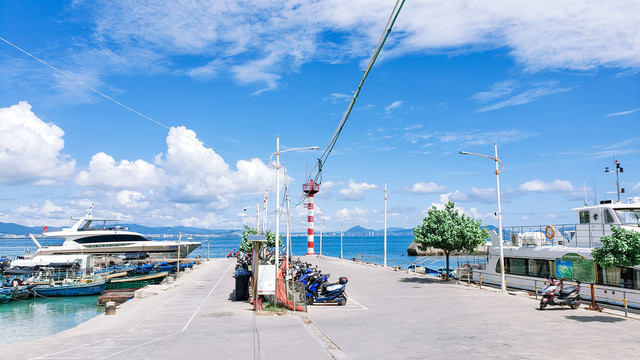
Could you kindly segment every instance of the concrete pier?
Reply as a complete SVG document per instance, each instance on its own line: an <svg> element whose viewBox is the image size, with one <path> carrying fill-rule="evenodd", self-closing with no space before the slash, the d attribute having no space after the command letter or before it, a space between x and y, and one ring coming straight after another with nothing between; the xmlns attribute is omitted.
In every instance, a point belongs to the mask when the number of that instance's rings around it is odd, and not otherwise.
<svg viewBox="0 0 640 360"><path fill-rule="evenodd" d="M250 303L233 301L235 259L216 259L205 263L198 269L179 277L173 284L153 286L142 291L141 296L119 306L116 315L101 315L79 326L56 335L30 342L0 347L0 351L12 359L337 359L514 359L545 359L562 354L588 359L611 358L638 358L637 336L640 332L640 320L606 313L555 307L540 311L536 300L524 295L507 295L493 290L442 282L436 279L337 259L309 256L302 259L318 266L335 280L340 276L348 276L347 292L349 300L346 306L310 305L308 313L278 315L252 312ZM24 332L27 341L29 329L15 329Z"/></svg>

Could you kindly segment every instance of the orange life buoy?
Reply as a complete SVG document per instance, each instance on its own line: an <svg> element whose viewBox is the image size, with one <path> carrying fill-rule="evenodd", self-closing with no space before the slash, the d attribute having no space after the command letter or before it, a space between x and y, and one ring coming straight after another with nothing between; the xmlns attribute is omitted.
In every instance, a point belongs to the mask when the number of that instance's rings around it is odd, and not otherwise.
<svg viewBox="0 0 640 360"><path fill-rule="evenodd" d="M553 239L555 236L555 230L553 226L552 225L548 225L545 230L545 236L549 239Z"/></svg>

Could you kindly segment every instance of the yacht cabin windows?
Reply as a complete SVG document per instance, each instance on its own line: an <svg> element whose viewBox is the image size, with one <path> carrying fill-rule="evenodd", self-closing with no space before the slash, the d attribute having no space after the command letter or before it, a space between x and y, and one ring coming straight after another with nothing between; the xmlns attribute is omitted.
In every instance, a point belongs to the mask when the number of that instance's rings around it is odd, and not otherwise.
<svg viewBox="0 0 640 360"><path fill-rule="evenodd" d="M589 211L585 210L586 211L580 211L579 214L579 218L580 224L590 224Z"/></svg>
<svg viewBox="0 0 640 360"><path fill-rule="evenodd" d="M608 209L604 209L604 221L607 225L608 224L614 223L614 219L612 214L610 210Z"/></svg>

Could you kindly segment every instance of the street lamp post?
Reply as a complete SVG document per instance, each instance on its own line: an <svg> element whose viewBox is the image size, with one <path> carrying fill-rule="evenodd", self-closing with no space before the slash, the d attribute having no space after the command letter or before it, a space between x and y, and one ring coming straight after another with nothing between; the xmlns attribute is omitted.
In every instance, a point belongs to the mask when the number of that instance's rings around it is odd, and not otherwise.
<svg viewBox="0 0 640 360"><path fill-rule="evenodd" d="M495 160L495 169L497 192L497 210L499 234L498 233L500 263L501 271L501 291L506 293L506 283L504 267L503 235L502 222L500 191L499 174L504 168L504 164L498 157L497 144L494 142L495 157L474 153L463 151L458 152L464 155L474 155L489 158ZM499 161L501 165L501 169L499 171L498 165Z"/></svg>
<svg viewBox="0 0 640 360"><path fill-rule="evenodd" d="M318 208L319 209L321 214L320 221L320 252L319 250L321 257L323 254L322 246L323 244L323 211L321 207L319 205Z"/></svg>
<svg viewBox="0 0 640 360"><path fill-rule="evenodd" d="M280 221L280 200L279 177L279 171L281 167L279 159L280 159L280 154L288 151L301 150L317 150L320 148L316 146L308 147L294 148L280 151L280 145L279 136L277 136L277 151L271 155L270 160L270 164L276 169L276 217L275 240L275 260L276 270L275 274L276 278L275 283L277 289L277 273L279 258L279 239L280 227L279 229ZM276 154L276 161L274 164L271 159Z"/></svg>
<svg viewBox="0 0 640 360"><path fill-rule="evenodd" d="M387 186L387 182L385 182L385 186L383 190L374 186L366 187L363 188L368 189L372 189L376 190L383 191L385 196L384 197L384 262L383 262L385 269L387 265L387 201L388 195Z"/></svg>

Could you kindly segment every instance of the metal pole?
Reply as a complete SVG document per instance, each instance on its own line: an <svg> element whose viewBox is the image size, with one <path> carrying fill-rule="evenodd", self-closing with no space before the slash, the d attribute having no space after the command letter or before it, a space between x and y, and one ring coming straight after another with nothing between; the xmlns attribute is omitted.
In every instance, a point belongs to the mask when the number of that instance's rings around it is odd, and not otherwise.
<svg viewBox="0 0 640 360"><path fill-rule="evenodd" d="M321 224L320 229L320 254L322 257L323 253L322 247L323 245L323 211L321 207L318 207L320 211L321 215L320 220Z"/></svg>
<svg viewBox="0 0 640 360"><path fill-rule="evenodd" d="M279 261L279 250L280 216L280 201L279 178L279 170L280 166L279 159L280 152L279 141L279 136L277 136L276 166L276 213L275 236L275 270L274 274L275 280L274 285L275 283L276 296L277 298L277 289L278 285L277 281L277 277ZM275 299L274 304L275 306Z"/></svg>
<svg viewBox="0 0 640 360"><path fill-rule="evenodd" d="M619 204L620 200L620 194L619 177L619 167L617 162L616 165L616 176L617 194L617 201Z"/></svg>
<svg viewBox="0 0 640 360"><path fill-rule="evenodd" d="M343 256L343 226L341 223L340 242L340 257L342 260Z"/></svg>
<svg viewBox="0 0 640 360"><path fill-rule="evenodd" d="M384 201L385 199L384 226L384 266L386 269L387 265L387 183L385 180L385 185L384 192L385 196Z"/></svg>
<svg viewBox="0 0 640 360"><path fill-rule="evenodd" d="M497 189L498 220L499 234L499 250L500 254L501 274L501 291L504 292L506 291L506 284L504 264L503 238L501 209L500 190L499 178L498 157L497 145L498 144L494 143L495 157L495 169Z"/></svg>

